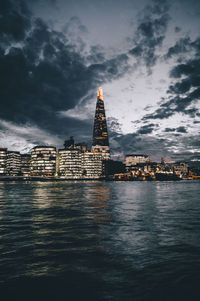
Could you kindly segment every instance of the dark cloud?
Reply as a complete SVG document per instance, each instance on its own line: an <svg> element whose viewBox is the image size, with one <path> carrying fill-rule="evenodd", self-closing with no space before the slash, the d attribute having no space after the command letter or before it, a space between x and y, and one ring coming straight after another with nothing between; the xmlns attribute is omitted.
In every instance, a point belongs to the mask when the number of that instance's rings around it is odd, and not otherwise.
<svg viewBox="0 0 200 301"><path fill-rule="evenodd" d="M170 86L168 92L169 93L180 94L184 94L190 90L192 83L192 78L191 80L185 79L184 79L180 82L175 83L177 84L171 85Z"/></svg>
<svg viewBox="0 0 200 301"><path fill-rule="evenodd" d="M187 133L187 131L185 127L183 126L181 126L177 128L176 131L180 133Z"/></svg>
<svg viewBox="0 0 200 301"><path fill-rule="evenodd" d="M173 133L173 137L167 137L164 134L163 137L155 136L144 135L141 140L140 134L134 133L133 134L121 135L111 135L112 143L112 150L117 153L121 153L122 157L127 154L141 153L150 155L153 160L159 161L161 157L167 157L173 160L187 160L200 159L200 154L198 151L200 144L198 135L194 135L188 136ZM176 134L176 139L173 138Z"/></svg>
<svg viewBox="0 0 200 301"><path fill-rule="evenodd" d="M173 78L180 78L183 76L188 76L190 79L190 77L193 79L193 82L197 84L196 80L195 82L194 79L195 79L194 77L199 75L200 63L200 62L199 58L194 58L196 59L191 59L186 62L187 63L179 64L173 68L172 69L170 73L170 76Z"/></svg>
<svg viewBox="0 0 200 301"><path fill-rule="evenodd" d="M175 44L169 48L167 52L164 56L165 59L169 59L175 56L177 56L179 61L180 61L180 59L179 55L182 54L188 53L193 51L195 53L196 57L199 57L200 43L200 37L196 38L193 42L189 36L185 36L185 37L180 38Z"/></svg>
<svg viewBox="0 0 200 301"><path fill-rule="evenodd" d="M105 59L105 55L103 49L104 48L100 45L96 45L91 47L89 55L87 57L87 61L91 63L100 63L104 61Z"/></svg>
<svg viewBox="0 0 200 301"><path fill-rule="evenodd" d="M180 126L177 128L165 128L165 132L174 132L183 133L187 133L187 131L185 127L184 126Z"/></svg>
<svg viewBox="0 0 200 301"><path fill-rule="evenodd" d="M169 157L170 153L165 145L167 141L167 140L162 138L158 138L151 136L146 135L141 138L139 134L135 133L132 134L122 135L114 135L114 137L111 136L112 144L112 148L113 152L118 153L118 152L123 154L123 156L127 154L133 154L140 153L147 154L153 157L156 155L157 157L153 159L159 160L164 155Z"/></svg>
<svg viewBox="0 0 200 301"><path fill-rule="evenodd" d="M118 119L113 117L109 117L108 119L107 117L107 122L110 133L111 132L118 134L120 133L120 135L122 131L121 129L122 125L123 124L119 123Z"/></svg>
<svg viewBox="0 0 200 301"><path fill-rule="evenodd" d="M166 59L168 59L175 55L177 55L181 53L185 53L190 51L191 49L191 42L190 37L186 37L182 38L178 41L177 41L175 45L169 48L167 54L165 56Z"/></svg>
<svg viewBox="0 0 200 301"><path fill-rule="evenodd" d="M137 132L137 134L143 135L152 133L155 128L155 127L159 126L156 124L150 123L152 124L148 124L140 127L140 128Z"/></svg>
<svg viewBox="0 0 200 301"><path fill-rule="evenodd" d="M149 5L145 8L143 16L140 20L140 22L135 35L134 42L135 46L128 52L132 55L143 60L146 65L148 69L153 66L156 62L158 57L156 53L157 48L162 45L163 40L164 40L169 18L168 10L169 8L167 1L153 1L153 5L149 7Z"/></svg>
<svg viewBox="0 0 200 301"><path fill-rule="evenodd" d="M1 42L9 43L9 42L22 40L24 38L27 31L30 27L30 14L26 5L24 1L23 1L1 0L0 5L0 9L1 15L0 20Z"/></svg>
<svg viewBox="0 0 200 301"><path fill-rule="evenodd" d="M172 116L176 113L181 113L189 116L192 117L198 116L198 114L199 110L197 108L187 109L188 106L195 100L199 99L200 95L200 87L198 90L193 93L192 92L190 96L184 98L177 96L168 101L163 104L159 105L161 106L151 114L148 114L143 117L142 120L162 119L166 119Z"/></svg>
<svg viewBox="0 0 200 301"><path fill-rule="evenodd" d="M200 38L198 38L194 41L191 41L188 37L185 41L188 42L184 46L184 39L177 42L175 46L170 48L167 55L168 58L176 54L176 55L182 52L191 50L191 49L195 51L192 58L188 59L186 58L184 63L179 63L171 69L170 73L170 77L173 79L173 83L169 87L167 92L169 96L164 102L162 102L157 110L151 114L148 114L143 117L143 120L160 119L164 119L169 117L177 113L181 113L193 117L198 116L199 110L194 106L200 99L200 42Z"/></svg>
<svg viewBox="0 0 200 301"><path fill-rule="evenodd" d="M165 132L175 132L177 130L174 128L165 128Z"/></svg>
<svg viewBox="0 0 200 301"><path fill-rule="evenodd" d="M1 103L0 118L20 124L35 124L40 127L53 133L61 135L67 135L73 127L73 132L81 134L84 129L87 134L91 130L88 121L79 121L73 118L67 117L61 119L59 111L65 111L73 108L92 91L96 90L99 85L117 78L125 73L128 68L128 58L126 54L119 55L108 60L101 56L101 61L94 60L94 56L99 57L95 48L90 49L93 56L93 61L89 65L85 63L85 57L74 48L67 36L67 30L64 34L51 29L44 21L38 18L34 20L23 1L14 1L5 6L4 11L8 19L6 22L10 23L9 31L3 28L3 33L6 37L5 48L0 53L0 65L2 77L0 83L0 91ZM16 20L13 20L13 14L17 15L21 22L19 34L15 35L15 26ZM16 37L18 38L19 46L12 46L12 40ZM76 18L72 21L77 23L81 26ZM27 26L29 26L29 30L27 34ZM77 128L82 129L82 131L78 131ZM28 19L29 23L24 22Z"/></svg>

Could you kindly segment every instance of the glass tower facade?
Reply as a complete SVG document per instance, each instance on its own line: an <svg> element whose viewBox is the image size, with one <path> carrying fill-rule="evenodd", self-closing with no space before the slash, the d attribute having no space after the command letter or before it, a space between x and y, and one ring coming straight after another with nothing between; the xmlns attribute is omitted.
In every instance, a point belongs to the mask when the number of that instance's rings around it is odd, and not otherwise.
<svg viewBox="0 0 200 301"><path fill-rule="evenodd" d="M101 86L98 90L96 107L94 123L93 136L93 141L92 145L95 146L97 145L102 146L109 146L108 134L107 127L105 112L104 105L103 94Z"/></svg>
<svg viewBox="0 0 200 301"><path fill-rule="evenodd" d="M103 93L101 86L98 90L97 97L96 109L95 114L94 125L93 134L92 151L99 152L101 152L104 159L109 159L110 157L110 151L108 135L108 134L105 111L104 105L103 94Z"/></svg>

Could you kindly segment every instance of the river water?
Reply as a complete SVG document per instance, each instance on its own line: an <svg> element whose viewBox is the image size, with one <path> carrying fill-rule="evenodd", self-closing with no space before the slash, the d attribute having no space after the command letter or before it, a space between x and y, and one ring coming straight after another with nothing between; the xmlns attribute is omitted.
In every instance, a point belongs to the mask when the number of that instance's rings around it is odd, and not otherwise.
<svg viewBox="0 0 200 301"><path fill-rule="evenodd" d="M81 182L0 182L0 300L131 300L200 300L200 181L158 182Z"/></svg>

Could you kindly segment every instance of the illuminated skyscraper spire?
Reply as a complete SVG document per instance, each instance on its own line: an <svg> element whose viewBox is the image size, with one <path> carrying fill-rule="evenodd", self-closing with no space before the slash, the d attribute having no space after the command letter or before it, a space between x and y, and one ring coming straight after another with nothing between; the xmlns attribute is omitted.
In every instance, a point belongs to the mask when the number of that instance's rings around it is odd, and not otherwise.
<svg viewBox="0 0 200 301"><path fill-rule="evenodd" d="M98 99L104 100L103 99L103 91L102 87L99 87L97 94Z"/></svg>
<svg viewBox="0 0 200 301"><path fill-rule="evenodd" d="M93 136L92 151L99 151L106 155L105 157L107 160L110 156L110 152L108 136L107 126L105 113L103 95L103 91L101 87L99 87L97 94L97 99L95 115L94 123Z"/></svg>

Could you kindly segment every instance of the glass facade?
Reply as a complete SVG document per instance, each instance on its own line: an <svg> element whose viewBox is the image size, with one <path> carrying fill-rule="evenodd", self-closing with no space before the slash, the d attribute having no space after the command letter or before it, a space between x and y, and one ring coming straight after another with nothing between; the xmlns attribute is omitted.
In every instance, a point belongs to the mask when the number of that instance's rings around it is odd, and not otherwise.
<svg viewBox="0 0 200 301"><path fill-rule="evenodd" d="M7 166L7 149L5 148L0 148L0 176L5 176L7 173L6 164Z"/></svg>
<svg viewBox="0 0 200 301"><path fill-rule="evenodd" d="M97 153L91 152L88 151L84 152L77 148L73 148L75 149L63 149L58 151L57 160L57 176L61 177L62 178L79 179L90 178L94 178L96 179L101 177L103 172L102 157L101 153Z"/></svg>
<svg viewBox="0 0 200 301"><path fill-rule="evenodd" d="M104 105L103 94L102 88L100 87L98 91L97 98L96 108L94 122L93 136L92 151L94 152L98 152L98 151L102 152L102 155L104 159L109 159L110 157L110 151L108 135L108 134L105 111Z"/></svg>
<svg viewBox="0 0 200 301"><path fill-rule="evenodd" d="M103 173L102 153L92 152L86 152L82 154L82 163L83 177L88 178L98 178L102 177Z"/></svg>
<svg viewBox="0 0 200 301"><path fill-rule="evenodd" d="M56 149L55 147L47 146L37 146L32 149L31 154L31 176L36 176L51 177L55 176L56 170Z"/></svg>
<svg viewBox="0 0 200 301"><path fill-rule="evenodd" d="M57 176L63 177L66 178L80 178L82 175L82 154L80 149L60 149L59 151L58 149L57 162Z"/></svg>
<svg viewBox="0 0 200 301"><path fill-rule="evenodd" d="M7 175L10 176L18 176L20 175L21 167L21 156L19 152L12 151L8 151L7 156L7 165L6 163Z"/></svg>

